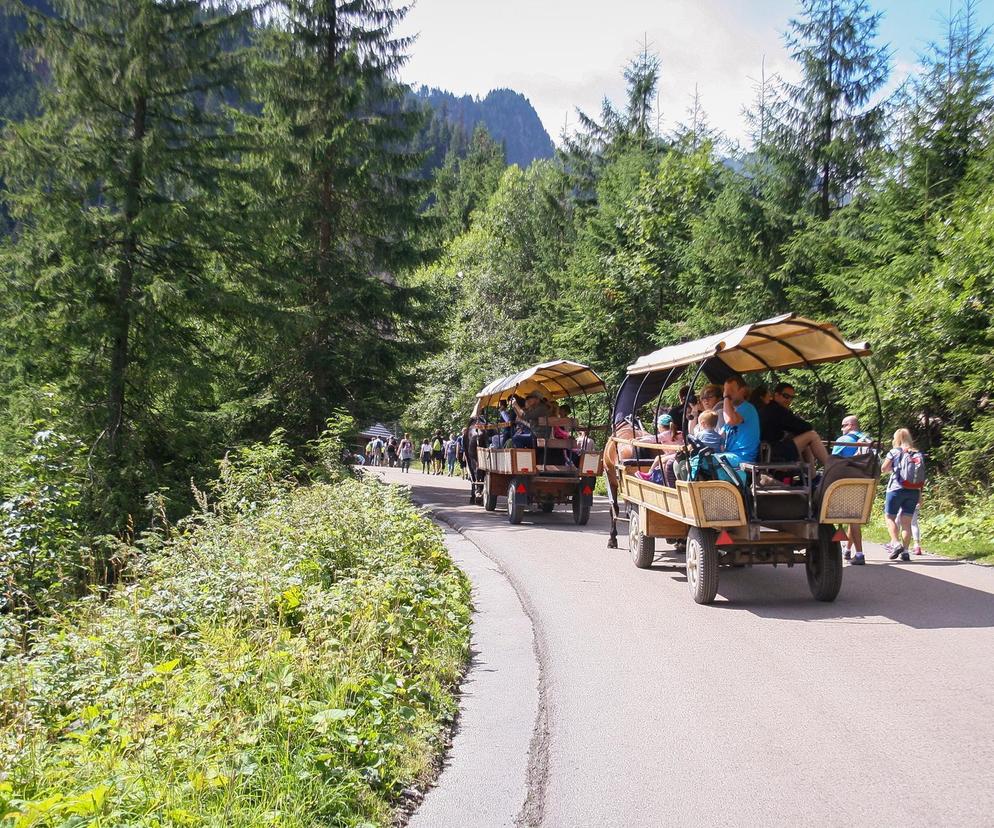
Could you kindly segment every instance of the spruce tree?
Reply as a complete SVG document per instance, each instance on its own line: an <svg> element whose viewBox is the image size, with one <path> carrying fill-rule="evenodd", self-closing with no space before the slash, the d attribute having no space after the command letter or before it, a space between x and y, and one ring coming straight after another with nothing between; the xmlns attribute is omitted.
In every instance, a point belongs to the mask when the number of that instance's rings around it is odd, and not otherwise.
<svg viewBox="0 0 994 828"><path fill-rule="evenodd" d="M661 150L661 144L656 133L655 101L660 75L660 58L645 45L624 70L626 85L626 98L624 110L619 111L606 97L603 101L600 121L578 109L579 129L572 134L563 133L563 147L559 155L561 164L568 175L576 201L582 205L592 205L596 200L597 182L605 167L612 159L635 151L644 154L648 162L657 158Z"/></svg>
<svg viewBox="0 0 994 828"><path fill-rule="evenodd" d="M880 14L871 12L867 0L801 0L801 16L791 20L785 39L792 58L800 65L802 78L798 83L783 82L773 113L776 118L776 151L782 161L795 165L797 186L815 189L815 212L826 219L833 208L844 202L865 170L866 154L882 142L884 109L881 104L869 104L888 78L890 57L887 48L874 45Z"/></svg>
<svg viewBox="0 0 994 828"><path fill-rule="evenodd" d="M247 7L236 13L210 9L195 0L53 0L50 15L21 3L29 23L24 42L51 79L42 91L42 114L8 129L2 151L3 196L18 227L2 257L12 277L4 286L5 335L14 355L7 365L7 381L54 382L73 400L80 432L93 444L94 467L104 473L102 507L113 524L134 506L143 489L161 483L153 475L178 452L169 440L184 436L194 412L208 401L212 373L210 325L231 308L230 293L216 274L238 229L215 209L217 190L231 171L229 124L215 100L235 80L240 54L225 48L226 37L252 13Z"/></svg>
<svg viewBox="0 0 994 828"><path fill-rule="evenodd" d="M450 240L469 228L472 214L485 205L487 200L495 191L506 166L504 147L493 139L482 123L475 128L468 153L462 159L451 150L436 177L433 194L435 200L430 213L440 220L443 240Z"/></svg>
<svg viewBox="0 0 994 828"><path fill-rule="evenodd" d="M947 200L966 173L971 160L981 156L988 141L987 131L994 108L994 69L989 38L990 28L977 26L977 0L967 0L948 20L945 42L933 44L924 58L925 72L913 83L913 92L906 108L904 139L901 143L905 180L928 205Z"/></svg>
<svg viewBox="0 0 994 828"><path fill-rule="evenodd" d="M332 407L345 406L358 416L381 416L402 402L410 354L420 348L424 338L422 293L401 283L400 272L420 260L418 208L424 203L427 185L416 176L422 159L410 149L424 113L402 105L407 89L396 80L410 40L392 35L408 8L394 8L385 0L285 0L262 44L270 62L261 76L260 93L268 150L263 162L269 170L264 192L258 194L269 204L295 311L295 324L285 331L281 390L296 422L289 425L313 432L320 429Z"/></svg>

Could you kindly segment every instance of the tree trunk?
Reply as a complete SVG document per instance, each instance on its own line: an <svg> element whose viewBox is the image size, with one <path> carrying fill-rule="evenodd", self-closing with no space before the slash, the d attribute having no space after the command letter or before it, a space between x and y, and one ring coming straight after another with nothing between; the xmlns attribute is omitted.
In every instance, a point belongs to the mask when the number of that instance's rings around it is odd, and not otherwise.
<svg viewBox="0 0 994 828"><path fill-rule="evenodd" d="M324 167L320 173L320 207L318 241L318 256L322 279L326 279L326 270L330 257L332 226L333 182L329 159L323 159ZM329 18L324 61L327 80L334 82L337 56L337 0L332 0L328 5ZM328 101L328 107L333 111L333 101ZM327 285L321 286L327 291Z"/></svg>
<svg viewBox="0 0 994 828"><path fill-rule="evenodd" d="M823 137L823 153L832 142L834 106L836 93L834 87L834 17L835 7L833 2L829 12L828 46L826 60L826 98L824 106ZM822 219L827 219L830 214L830 161L825 157L822 168L822 179L820 191L820 211Z"/></svg>
<svg viewBox="0 0 994 828"><path fill-rule="evenodd" d="M141 205L140 191L144 169L143 142L146 132L147 99L140 95L135 102L132 123L129 169L124 198L124 234L121 259L117 267L117 288L111 323L112 346L109 383L107 422L108 445L112 464L116 465L121 453L121 434L124 418L126 376L130 357L129 342L132 313L131 308L138 238L134 227Z"/></svg>

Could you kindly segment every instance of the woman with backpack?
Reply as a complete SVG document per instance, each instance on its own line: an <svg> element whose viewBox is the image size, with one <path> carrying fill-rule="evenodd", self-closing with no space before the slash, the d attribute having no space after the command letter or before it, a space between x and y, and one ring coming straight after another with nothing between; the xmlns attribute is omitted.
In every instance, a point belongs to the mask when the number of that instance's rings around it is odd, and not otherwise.
<svg viewBox="0 0 994 828"><path fill-rule="evenodd" d="M912 541L912 516L919 502L925 479L925 458L915 445L909 429L901 428L894 433L892 445L880 469L891 474L886 491L884 510L886 522L891 541L886 547L892 561L899 557L904 561L910 561L909 547Z"/></svg>
<svg viewBox="0 0 994 828"><path fill-rule="evenodd" d="M443 474L444 456L444 451L445 441L440 430L437 430L431 442L431 450L432 470L434 474L439 475Z"/></svg>

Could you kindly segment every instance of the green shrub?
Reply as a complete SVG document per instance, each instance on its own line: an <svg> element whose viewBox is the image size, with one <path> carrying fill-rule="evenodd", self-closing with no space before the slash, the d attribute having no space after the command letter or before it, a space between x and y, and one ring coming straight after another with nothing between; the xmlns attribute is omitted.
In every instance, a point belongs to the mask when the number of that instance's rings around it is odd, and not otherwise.
<svg viewBox="0 0 994 828"><path fill-rule="evenodd" d="M84 544L80 523L81 501L85 484L83 473L84 447L81 442L55 428L37 427L17 459L9 465L0 496L0 605L5 615L20 620L57 609L63 602L77 596L80 586L87 580L89 551Z"/></svg>
<svg viewBox="0 0 994 828"><path fill-rule="evenodd" d="M287 458L278 446L230 455L211 504L201 495L201 510L171 531L147 542L133 582L118 588L107 601L86 598L62 616L45 621L31 648L0 663L0 804L10 826L99 825L311 826L389 824L401 790L428 777L441 747L442 726L457 709L453 691L467 654L469 611L468 584L446 555L439 531L395 488L352 480L293 489L285 475Z"/></svg>

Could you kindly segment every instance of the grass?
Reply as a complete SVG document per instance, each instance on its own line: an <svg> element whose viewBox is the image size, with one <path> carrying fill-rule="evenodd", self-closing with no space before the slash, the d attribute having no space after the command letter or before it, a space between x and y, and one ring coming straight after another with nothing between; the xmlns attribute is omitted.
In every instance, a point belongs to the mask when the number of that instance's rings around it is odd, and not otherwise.
<svg viewBox="0 0 994 828"><path fill-rule="evenodd" d="M991 525L994 513L989 502L978 501L972 504L972 508L956 512L952 510L928 513L927 501L923 502L923 512L920 517L920 524L923 550L953 559L974 561L979 563L994 564L994 529ZM884 544L890 540L884 519L882 497L875 504L870 523L864 527L863 536L866 541Z"/></svg>
<svg viewBox="0 0 994 828"><path fill-rule="evenodd" d="M470 613L468 584L445 553L439 531L398 491L373 482L344 481L298 488L286 481L252 473L250 461L239 478L252 492L223 491L217 499L225 507L209 506L168 535L147 536L142 565L134 582L117 588L108 600L86 599L39 625L30 652L8 650L0 668L0 817L9 828L44 826L363 826L391 824L405 789L428 781L443 748L444 733L457 708L454 691L467 656Z"/></svg>

